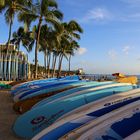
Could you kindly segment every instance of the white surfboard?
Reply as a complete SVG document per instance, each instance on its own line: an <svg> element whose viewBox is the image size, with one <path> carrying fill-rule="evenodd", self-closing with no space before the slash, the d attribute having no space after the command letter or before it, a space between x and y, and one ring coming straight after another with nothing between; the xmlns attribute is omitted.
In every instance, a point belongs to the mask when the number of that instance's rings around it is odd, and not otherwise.
<svg viewBox="0 0 140 140"><path fill-rule="evenodd" d="M95 120L89 123L84 126L83 126L79 129L75 130L72 135L68 138L67 139L67 140L69 139L86 140L96 140L96 139L100 140L104 140L104 138L109 138L113 140L121 140L123 139L122 134L120 137L120 134L115 131L116 130L111 129L111 126L116 123L125 119L132 117L134 114L139 113L140 113L140 101L136 101L136 102L130 104L126 106L121 108L118 110L112 111L112 112L105 115L96 119L96 122ZM65 138L63 136L63 138L61 140ZM127 131L126 133L128 133Z"/></svg>
<svg viewBox="0 0 140 140"><path fill-rule="evenodd" d="M101 108L105 108L107 106L113 105L117 103L123 102L132 98L134 98L138 96L140 96L140 89L134 89L136 90L132 90L128 92L125 92L118 94L108 97L98 100L92 103L86 105L68 113L62 117L53 124L47 128L42 131L33 138L33 140L39 139L46 134L57 128L66 123L72 121L81 117L88 113L89 113L95 110L95 111ZM64 136L67 137L67 136L68 135Z"/></svg>
<svg viewBox="0 0 140 140"><path fill-rule="evenodd" d="M123 139L126 140L140 140L140 130L137 131L129 136L129 137Z"/></svg>

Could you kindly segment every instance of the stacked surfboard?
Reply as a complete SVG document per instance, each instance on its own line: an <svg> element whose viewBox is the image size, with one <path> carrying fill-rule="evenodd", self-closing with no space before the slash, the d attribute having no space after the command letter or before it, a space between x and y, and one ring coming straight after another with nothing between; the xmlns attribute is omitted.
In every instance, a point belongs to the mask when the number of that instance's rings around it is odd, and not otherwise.
<svg viewBox="0 0 140 140"><path fill-rule="evenodd" d="M139 115L140 99L140 89L137 85L133 85L128 83L119 83L111 81L105 82L101 82L80 80L78 76L70 76L59 79L38 80L21 84L12 88L11 94L12 94L14 102L15 102L13 107L15 111L23 114L19 116L13 125L13 130L15 134L19 136L27 139L40 140L46 140L69 139L73 140L76 139L89 139L114 140L129 139L129 137L133 137L137 138L138 136L139 127L133 125L133 128L126 134L124 130L130 127L132 122L133 123L140 121ZM128 116L127 123L125 121Z"/></svg>

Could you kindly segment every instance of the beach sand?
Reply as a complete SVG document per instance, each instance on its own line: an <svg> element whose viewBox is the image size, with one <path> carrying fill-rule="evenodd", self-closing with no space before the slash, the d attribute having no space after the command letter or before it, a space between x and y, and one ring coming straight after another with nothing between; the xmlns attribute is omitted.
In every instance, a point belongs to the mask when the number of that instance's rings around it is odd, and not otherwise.
<svg viewBox="0 0 140 140"><path fill-rule="evenodd" d="M12 131L12 129L11 129L13 124L15 120L18 116L13 110L12 107L13 103L12 98L10 95L8 90L0 90L0 140L23 140L23 139L16 136Z"/></svg>

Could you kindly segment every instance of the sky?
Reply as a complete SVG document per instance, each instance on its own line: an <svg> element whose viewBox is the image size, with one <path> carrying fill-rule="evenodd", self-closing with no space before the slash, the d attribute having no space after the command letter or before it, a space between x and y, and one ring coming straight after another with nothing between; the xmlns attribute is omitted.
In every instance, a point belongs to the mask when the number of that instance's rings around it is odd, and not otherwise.
<svg viewBox="0 0 140 140"><path fill-rule="evenodd" d="M84 31L81 35L81 40L79 41L80 49L76 52L74 57L72 57L72 62L71 66L73 70L80 68L84 69L85 73L96 74L109 74L119 72L126 74L140 74L140 0L57 0L59 8L64 14L64 21L76 20L80 24ZM6 43L8 36L8 26L5 22L4 16L0 14L0 43ZM13 28L12 26L12 31L16 31L18 27L23 24L17 22L17 20L15 17ZM44 61L42 53L39 53L39 64L43 65ZM29 54L29 61L33 64L34 55L34 51ZM67 60L64 60L62 69L68 70L68 64ZM26 54L26 50L21 47L21 48Z"/></svg>

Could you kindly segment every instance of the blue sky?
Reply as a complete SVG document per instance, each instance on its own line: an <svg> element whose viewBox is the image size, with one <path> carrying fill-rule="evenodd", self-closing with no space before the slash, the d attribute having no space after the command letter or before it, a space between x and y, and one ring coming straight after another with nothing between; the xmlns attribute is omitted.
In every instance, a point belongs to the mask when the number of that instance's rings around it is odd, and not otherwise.
<svg viewBox="0 0 140 140"><path fill-rule="evenodd" d="M86 73L100 73L107 74L117 72L121 72L127 74L139 74L140 70L140 0L58 0L59 8L64 14L64 21L68 21L74 19L78 21L84 30L84 32L81 36L81 40L79 42L81 48L75 55L72 59L72 69L83 68ZM8 27L5 22L4 17L0 14L0 43L3 43L7 41ZM14 32L18 28L19 24L15 18L13 29ZM39 53L39 63L43 66L43 55ZM29 59L31 63L34 58L34 52L29 54ZM63 64L63 69L68 69L68 64L66 59ZM26 52L23 48L22 50L26 53Z"/></svg>

